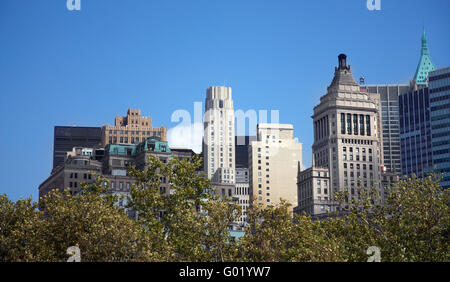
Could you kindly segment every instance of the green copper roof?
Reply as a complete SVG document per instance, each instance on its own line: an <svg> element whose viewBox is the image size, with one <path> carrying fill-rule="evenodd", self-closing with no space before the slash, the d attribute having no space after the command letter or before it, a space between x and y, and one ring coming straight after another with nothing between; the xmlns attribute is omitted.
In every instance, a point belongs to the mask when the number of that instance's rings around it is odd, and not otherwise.
<svg viewBox="0 0 450 282"><path fill-rule="evenodd" d="M149 150L149 151L158 152L165 152L169 153L171 152L167 142L166 141L162 141L159 137L154 136L149 138L137 145L137 151L138 153Z"/></svg>
<svg viewBox="0 0 450 282"><path fill-rule="evenodd" d="M414 79L415 80L417 85L426 85L427 83L427 79L429 72L435 70L435 67L432 61L428 50L427 41L425 30L425 27L423 30L422 40L421 55L417 69L415 74Z"/></svg>
<svg viewBox="0 0 450 282"><path fill-rule="evenodd" d="M161 138L155 136L147 139L138 144L109 144L106 149L109 154L111 155L134 156L147 150L155 152L165 152L170 153L171 151L166 141L161 141Z"/></svg>
<svg viewBox="0 0 450 282"><path fill-rule="evenodd" d="M107 152L111 155L134 156L136 155L136 145L130 144L109 144L107 148Z"/></svg>

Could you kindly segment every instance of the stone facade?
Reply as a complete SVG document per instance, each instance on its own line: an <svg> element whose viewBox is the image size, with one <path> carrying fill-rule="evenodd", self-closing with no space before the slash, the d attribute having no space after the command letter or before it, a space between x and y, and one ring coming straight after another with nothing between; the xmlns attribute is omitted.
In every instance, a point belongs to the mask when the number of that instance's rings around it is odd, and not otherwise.
<svg viewBox="0 0 450 282"><path fill-rule="evenodd" d="M321 97L319 105L314 108L313 120L314 128L313 161L312 168L327 168L329 179L328 183L327 196L328 202L322 205L330 207L331 211L337 208L336 203L332 202L335 193L341 191L348 191L349 195L348 201L357 197L357 187L375 187L381 192L380 180L381 168L381 163L379 119L379 102L370 94L360 89L360 85L353 79L351 69L346 60L347 56L342 53L339 57L339 65L335 69L334 78L325 95ZM314 196L314 201L319 200L319 194L311 191L304 194ZM300 198L298 203L303 203L304 199ZM321 195L321 201L324 201L325 197ZM308 212L316 212L313 208ZM311 185L310 189L318 188ZM303 206L296 209L302 209Z"/></svg>

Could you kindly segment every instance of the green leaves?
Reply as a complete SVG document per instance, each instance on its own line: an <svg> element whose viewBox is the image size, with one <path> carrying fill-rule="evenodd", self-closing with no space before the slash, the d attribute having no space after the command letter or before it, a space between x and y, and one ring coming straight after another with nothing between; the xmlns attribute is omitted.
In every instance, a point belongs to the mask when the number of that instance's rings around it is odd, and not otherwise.
<svg viewBox="0 0 450 282"><path fill-rule="evenodd" d="M232 246L227 228L236 220L237 212L237 207L224 200L214 197L208 179L197 170L201 165L201 160L195 157L192 161L173 159L166 165L153 156L149 156L148 167L142 171L132 168L130 174L136 177L136 183L131 190L129 200L129 207L137 211L139 223L146 227L146 232L152 234L160 247L170 252L163 259L170 261L221 261L232 260L232 253L237 251ZM160 188L162 184L161 179L166 179L170 186L170 193L162 195Z"/></svg>
<svg viewBox="0 0 450 282"><path fill-rule="evenodd" d="M198 169L201 165L201 160L196 158L191 161L174 159L164 164L155 157L150 155L147 168L141 171L131 167L130 174L136 178L136 184L132 186L128 200L129 208L137 212L137 220L131 220L124 210L116 206L117 197L107 192L103 184L107 180L98 175L95 183L83 186L82 192L73 196L68 191L52 191L40 200L39 207L29 199L12 202L4 195L0 197L0 261L67 261L66 249L73 245L80 248L82 261L205 261L210 262L233 261L267 262L328 261L368 261L367 249L373 245L381 249L381 261L449 261L450 192L439 186L439 180L433 176L423 179L412 178L401 182L386 192L383 206L376 189L358 188L354 198L347 193L339 193L335 199L346 209L340 214L335 214L326 220L316 221L302 214L292 217L290 205L285 201L276 206L264 208L256 204L248 211L249 218L245 236L238 243L230 238L229 227L240 215L239 207L229 199L222 199L213 194L213 190L208 180Z"/></svg>

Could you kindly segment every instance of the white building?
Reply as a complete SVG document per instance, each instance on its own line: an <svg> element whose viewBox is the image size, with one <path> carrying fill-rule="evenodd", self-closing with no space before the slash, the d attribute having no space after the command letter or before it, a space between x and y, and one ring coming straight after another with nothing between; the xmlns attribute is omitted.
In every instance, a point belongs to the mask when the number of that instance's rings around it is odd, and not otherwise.
<svg viewBox="0 0 450 282"><path fill-rule="evenodd" d="M204 167L207 177L212 180L212 183L223 184L235 184L235 128L234 113L232 95L232 91L230 87L222 87L214 86L207 89L205 105L204 134L203 145L204 163Z"/></svg>

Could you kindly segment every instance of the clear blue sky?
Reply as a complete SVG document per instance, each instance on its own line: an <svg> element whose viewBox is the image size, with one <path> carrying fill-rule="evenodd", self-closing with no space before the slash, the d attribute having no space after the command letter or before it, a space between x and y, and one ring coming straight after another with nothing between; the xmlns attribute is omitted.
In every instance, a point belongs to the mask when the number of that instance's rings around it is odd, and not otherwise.
<svg viewBox="0 0 450 282"><path fill-rule="evenodd" d="M2 151L0 193L5 193L12 199L31 196L37 201L38 185L49 175L52 165L53 127L59 125L97 126L113 123L115 115L124 114L129 107L142 109L143 114L152 116L155 125L177 126L170 122L172 112L178 109L193 111L193 101L204 101L206 87L225 84L232 87L236 109L279 110L281 123L293 123L295 134L304 145L304 164L310 166L312 138L312 110L331 81L338 54L345 51L356 78L365 75L367 83L407 83L413 76L419 59L422 25L426 26L432 59L437 67L450 67L450 0L381 0L382 11L367 11L365 0L338 1L328 0L82 0L82 11L67 11L66 0L0 0L0 111L0 147Z"/></svg>

